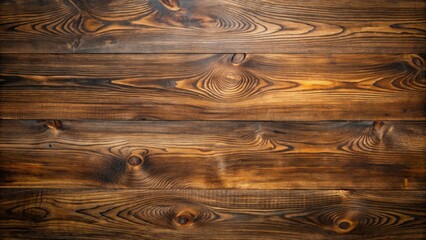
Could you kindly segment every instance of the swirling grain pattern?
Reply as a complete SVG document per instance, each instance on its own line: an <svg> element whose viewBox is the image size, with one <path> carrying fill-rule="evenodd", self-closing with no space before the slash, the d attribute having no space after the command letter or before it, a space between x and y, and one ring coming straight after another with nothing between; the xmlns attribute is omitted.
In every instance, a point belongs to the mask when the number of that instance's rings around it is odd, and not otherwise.
<svg viewBox="0 0 426 240"><path fill-rule="evenodd" d="M286 0L1 0L0 5L0 239L122 239L193 239L386 240L411 240L426 239L426 47L426 0L306 0L302 1Z"/></svg>
<svg viewBox="0 0 426 240"><path fill-rule="evenodd" d="M3 54L0 60L0 119L91 119L136 120L144 119L161 120L297 120L305 121L328 120L425 120L426 84L424 54L276 54L238 54L231 54L99 54L64 54Z"/></svg>
<svg viewBox="0 0 426 240"><path fill-rule="evenodd" d="M425 122L300 122L296 123L288 122L173 122L59 121L9 121L1 120L0 146L0 186L17 188L30 187L57 188L118 187L134 189L150 188L163 189L191 188L202 189L331 189L424 189L426 180L425 158L426 146L424 139L426 128Z"/></svg>
<svg viewBox="0 0 426 240"><path fill-rule="evenodd" d="M364 53L403 53L422 52L426 43L426 3L422 0L379 0L339 1L331 3L325 0L311 0L300 2L288 0L213 0L135 0L131 1L75 0L48 1L42 0L5 0L0 3L2 13L0 17L0 52L41 53L70 53L74 52L97 53L205 53L232 52L255 53L323 53L327 52Z"/></svg>
<svg viewBox="0 0 426 240"><path fill-rule="evenodd" d="M331 190L317 191L253 190L249 191L221 190L153 190L149 191L109 190L40 190L32 189L24 190L2 189L0 201L0 236L5 239L14 238L39 239L156 239L202 239L257 239L260 237L270 239L384 239L421 239L425 237L426 211L425 192L415 191L405 192L373 191L341 191Z"/></svg>

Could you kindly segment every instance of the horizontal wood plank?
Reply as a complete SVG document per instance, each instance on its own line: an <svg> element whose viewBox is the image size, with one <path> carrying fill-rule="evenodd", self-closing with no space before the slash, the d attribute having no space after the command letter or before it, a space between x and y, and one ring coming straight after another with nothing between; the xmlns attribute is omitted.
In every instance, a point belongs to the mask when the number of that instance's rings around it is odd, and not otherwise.
<svg viewBox="0 0 426 240"><path fill-rule="evenodd" d="M426 42L426 2L422 0L343 0L339 1L315 0L298 1L288 0L149 0L117 1L91 0L60 0L56 1L34 0L3 0L0 4L0 52L5 53L177 53L207 53L230 52L253 53L322 53L326 52L343 53L402 53L423 52Z"/></svg>
<svg viewBox="0 0 426 240"><path fill-rule="evenodd" d="M425 122L297 122L178 122L148 121L139 122L93 121L28 121L2 120L0 124L0 187L11 188L33 187L58 188L116 187L138 189L174 189L179 188L210 189L378 189L426 189L426 161Z"/></svg>
<svg viewBox="0 0 426 240"><path fill-rule="evenodd" d="M223 190L163 190L139 191L117 190L22 190L2 189L0 197L0 238L5 239L162 239L307 239L313 240L326 239L357 239L381 240L386 239L424 239L426 235L426 192L408 191L351 191L311 190L297 191L257 190L245 191Z"/></svg>
<svg viewBox="0 0 426 240"><path fill-rule="evenodd" d="M40 54L2 54L0 61L0 119L69 119L154 120L289 120L311 121L326 120L426 120L426 84L424 54L295 54L141 54L78 54L74 55Z"/></svg>

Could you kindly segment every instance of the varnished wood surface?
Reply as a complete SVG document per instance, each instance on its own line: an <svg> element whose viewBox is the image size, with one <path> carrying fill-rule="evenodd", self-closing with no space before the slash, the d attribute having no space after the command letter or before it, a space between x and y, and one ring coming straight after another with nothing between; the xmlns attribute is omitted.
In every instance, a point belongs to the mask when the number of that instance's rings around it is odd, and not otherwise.
<svg viewBox="0 0 426 240"><path fill-rule="evenodd" d="M426 146L424 139L426 126L424 122L301 122L179 122L145 121L141 122L93 121L12 121L2 120L0 124L0 186L10 188L35 187L48 188L119 187L134 189L153 188L162 189L181 188L214 189L230 188L236 189L424 189L426 180L425 156Z"/></svg>
<svg viewBox="0 0 426 240"><path fill-rule="evenodd" d="M4 0L0 2L0 239L120 239L188 239L389 240L426 239L426 0L310 0L302 1L280 0Z"/></svg>
<svg viewBox="0 0 426 240"><path fill-rule="evenodd" d="M311 121L326 120L425 120L426 86L424 54L160 54L67 54L2 54L0 62L0 118L7 119L94 119L127 120L270 120L278 121L289 120Z"/></svg>
<svg viewBox="0 0 426 240"><path fill-rule="evenodd" d="M406 240L410 239L417 240L426 238L426 194L422 191L310 191L224 190L164 190L138 191L116 190L72 190L2 189L0 200L0 238L5 239L162 239L307 239L313 240L326 239L358 239L381 240L385 239Z"/></svg>
<svg viewBox="0 0 426 240"><path fill-rule="evenodd" d="M5 0L0 3L1 14L0 21L0 52L5 53L164 53L327 53L404 53L423 52L426 44L426 3L422 0L344 0L338 1L316 0L299 1L287 0L196 0L118 0L114 1L62 0L56 1L34 0Z"/></svg>

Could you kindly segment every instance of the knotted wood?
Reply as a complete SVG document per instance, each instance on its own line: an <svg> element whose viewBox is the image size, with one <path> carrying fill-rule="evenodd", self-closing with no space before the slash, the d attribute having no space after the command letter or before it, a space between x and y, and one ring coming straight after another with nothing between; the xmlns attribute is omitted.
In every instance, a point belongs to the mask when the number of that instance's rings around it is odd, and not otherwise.
<svg viewBox="0 0 426 240"><path fill-rule="evenodd" d="M100 239L139 240L200 239L377 240L426 239L426 79L425 75L426 17L426 0L303 0L1 0L0 5L0 239Z"/></svg>
<svg viewBox="0 0 426 240"><path fill-rule="evenodd" d="M140 189L150 188L161 189L191 188L200 189L394 189L424 189L426 180L425 158L426 144L423 140L426 129L424 122L317 122L313 123L303 122L294 123L288 122L160 122L74 121L1 121L0 148L0 187L80 188L97 187Z"/></svg>
<svg viewBox="0 0 426 240"><path fill-rule="evenodd" d="M425 120L426 86L424 54L296 54L232 54L100 54L47 55L43 54L4 54L0 61L0 117L4 119L77 119L142 120L253 120L273 121L294 120L307 121L330 120Z"/></svg>
<svg viewBox="0 0 426 240"><path fill-rule="evenodd" d="M131 1L121 0L112 1L96 0L61 0L57 1L27 0L23 1L7 0L0 3L2 14L0 21L0 52L5 53L157 53L219 53L223 52L252 53L408 53L424 52L425 43L426 5L424 0L406 0L402 1L388 0L344 0L331 2L324 0L295 1L291 0L214 0L135 0Z"/></svg>
<svg viewBox="0 0 426 240"><path fill-rule="evenodd" d="M223 190L152 190L148 191L122 190L30 190L2 189L0 197L0 238L49 239L158 239L159 237L167 239L259 239L259 237L270 239L357 239L420 239L425 236L426 210L425 192L411 191L345 191L325 190L321 191L291 190L253 190L249 191Z"/></svg>

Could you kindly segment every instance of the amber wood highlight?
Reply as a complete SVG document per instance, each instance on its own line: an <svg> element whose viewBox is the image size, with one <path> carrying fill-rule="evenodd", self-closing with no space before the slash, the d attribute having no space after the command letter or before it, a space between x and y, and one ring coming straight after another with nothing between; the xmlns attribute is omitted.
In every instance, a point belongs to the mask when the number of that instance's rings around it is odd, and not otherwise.
<svg viewBox="0 0 426 240"><path fill-rule="evenodd" d="M424 189L426 180L425 158L426 144L423 140L426 129L424 122L332 122L298 123L282 122L278 123L258 122L146 122L89 121L1 121L0 142L0 187L68 187L124 187L134 189L148 188L253 189Z"/></svg>
<svg viewBox="0 0 426 240"><path fill-rule="evenodd" d="M292 0L136 0L129 1L123 0L108 1L100 0L66 0L52 1L30 0L5 0L0 3L2 14L0 21L0 52L5 53L184 53L215 53L232 52L257 53L412 53L425 51L426 2L422 0L341 0L337 1L317 0L296 1Z"/></svg>
<svg viewBox="0 0 426 240"><path fill-rule="evenodd" d="M122 190L70 190L2 189L0 197L0 238L5 239L14 238L39 239L177 239L290 239L340 239L351 240L368 239L372 240L387 239L421 239L425 236L426 210L425 191L342 191L326 190L322 191L266 190L237 191L233 190L152 190L148 191Z"/></svg>
<svg viewBox="0 0 426 240"><path fill-rule="evenodd" d="M328 120L425 120L426 86L424 54L121 54L117 55L111 54L3 54L0 63L0 119L94 119L127 120L270 120L278 121L289 120L309 121Z"/></svg>
<svg viewBox="0 0 426 240"><path fill-rule="evenodd" d="M0 240L48 239L107 240L192 240L283 240L426 240L426 0L57 0L0 0Z"/></svg>

